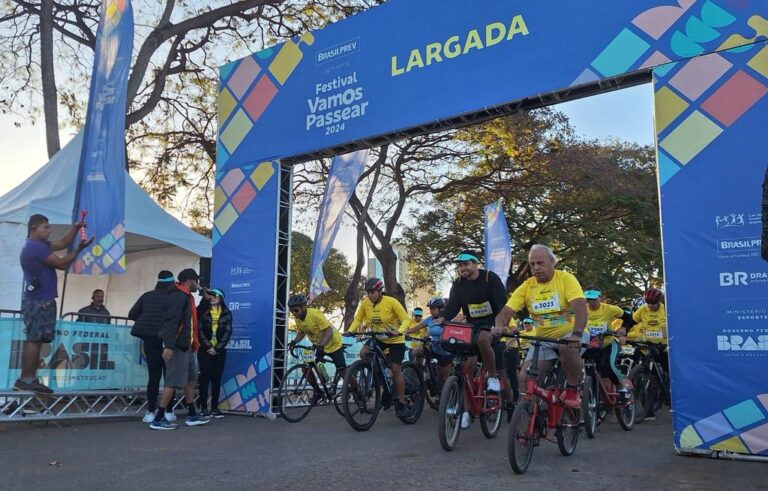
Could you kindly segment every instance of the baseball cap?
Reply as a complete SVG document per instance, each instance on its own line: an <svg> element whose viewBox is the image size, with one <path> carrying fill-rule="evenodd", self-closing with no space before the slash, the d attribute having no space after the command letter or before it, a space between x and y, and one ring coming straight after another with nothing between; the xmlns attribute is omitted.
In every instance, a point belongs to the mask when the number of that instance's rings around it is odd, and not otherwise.
<svg viewBox="0 0 768 491"><path fill-rule="evenodd" d="M413 309L413 314L416 316L423 316L423 309L419 307Z"/></svg>
<svg viewBox="0 0 768 491"><path fill-rule="evenodd" d="M585 299L589 300L593 300L597 299L601 296L601 292L598 290L591 289L584 291L584 293Z"/></svg>
<svg viewBox="0 0 768 491"><path fill-rule="evenodd" d="M200 278L197 272L194 269L188 268L181 271L178 275L178 281L183 282L189 280L199 280Z"/></svg>
<svg viewBox="0 0 768 491"><path fill-rule="evenodd" d="M454 262L473 261L477 263L480 262L475 252L470 250L464 250L459 253L454 260Z"/></svg>
<svg viewBox="0 0 768 491"><path fill-rule="evenodd" d="M217 288L214 288L210 290L211 293L217 296L222 298L225 296L223 291L222 290Z"/></svg>

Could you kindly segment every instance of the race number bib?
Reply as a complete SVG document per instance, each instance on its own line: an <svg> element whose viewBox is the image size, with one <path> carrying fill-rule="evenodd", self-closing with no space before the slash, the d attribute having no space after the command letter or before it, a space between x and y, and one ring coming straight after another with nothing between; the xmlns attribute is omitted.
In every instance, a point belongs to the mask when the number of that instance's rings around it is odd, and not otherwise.
<svg viewBox="0 0 768 491"><path fill-rule="evenodd" d="M662 339L664 334L660 331L646 331L645 334L646 338L651 339Z"/></svg>
<svg viewBox="0 0 768 491"><path fill-rule="evenodd" d="M606 332L607 330L607 326L604 322L603 324L597 324L589 325L588 328L589 331L592 336L598 336Z"/></svg>
<svg viewBox="0 0 768 491"><path fill-rule="evenodd" d="M489 302L487 301L480 304L468 304L468 308L470 317L475 318L480 318L489 316L493 315L493 310Z"/></svg>
<svg viewBox="0 0 768 491"><path fill-rule="evenodd" d="M552 293L543 293L536 297L532 303L532 311L537 314L542 314L558 312L561 310L559 295L556 291Z"/></svg>
<svg viewBox="0 0 768 491"><path fill-rule="evenodd" d="M306 363L314 362L315 360L315 351L311 349L303 349L302 352L301 356L302 360Z"/></svg>

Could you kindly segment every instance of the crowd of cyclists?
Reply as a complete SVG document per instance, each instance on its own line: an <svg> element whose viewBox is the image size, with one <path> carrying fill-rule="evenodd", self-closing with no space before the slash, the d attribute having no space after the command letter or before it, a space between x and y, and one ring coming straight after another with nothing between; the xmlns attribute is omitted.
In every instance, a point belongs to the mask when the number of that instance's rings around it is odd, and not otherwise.
<svg viewBox="0 0 768 491"><path fill-rule="evenodd" d="M584 289L573 274L556 268L557 260L552 250L545 245L534 245L529 252L528 260L531 276L509 295L499 276L481 267L478 255L467 249L454 258L459 276L452 284L448 298L436 297L428 301L428 317L421 308L415 308L410 316L399 301L384 294L383 280L371 277L365 284L366 297L360 303L353 321L341 333L331 325L320 310L309 307L307 297L302 294L290 296L288 305L296 323L297 337L289 344L291 350L306 337L312 342L317 359L330 358L342 376L346 369L342 336L376 333L375 342L387 357L394 389L390 400L384 394L383 409L394 406L396 415L402 419L408 411L403 366L406 354L418 363L435 363L438 368L438 388L449 378L456 353L443 337L444 326L457 322L471 327L473 351L463 364L464 373L469 373L481 366L484 371L487 392L497 394L510 421L517 405L525 394L526 380L534 355L529 338L537 340L535 373L547 373L556 363L564 375L563 389L558 392L562 406L575 410L582 407L585 357L592 357L602 383L612 385L619 402L633 400L639 388L627 380L627 373L618 366L619 355L631 344L655 347L651 352L664 371L668 371L666 316L663 291L651 287L625 308L605 303L599 286L591 285ZM460 417L461 429L469 428L472 419L466 410ZM308 380L314 391L314 402L323 398L316 380ZM372 356L366 347L360 353L360 359ZM646 408L646 420L654 417L653 408Z"/></svg>

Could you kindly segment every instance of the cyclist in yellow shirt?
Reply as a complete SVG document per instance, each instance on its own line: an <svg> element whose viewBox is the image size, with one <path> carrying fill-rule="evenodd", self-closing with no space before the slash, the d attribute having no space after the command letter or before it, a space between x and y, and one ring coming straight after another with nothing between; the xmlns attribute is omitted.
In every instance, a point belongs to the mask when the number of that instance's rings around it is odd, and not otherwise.
<svg viewBox="0 0 768 491"><path fill-rule="evenodd" d="M346 364L340 332L334 328L319 309L307 307L307 297L301 293L290 297L288 303L288 307L296 322L297 334L294 340L289 343L289 350L291 350L306 337L316 346L315 359L320 360L326 355L332 360L337 372L343 375L346 368ZM309 371L307 377L314 390L315 402L319 401L323 396L312 371Z"/></svg>
<svg viewBox="0 0 768 491"><path fill-rule="evenodd" d="M549 247L541 245L534 245L529 252L529 265L533 276L517 288L496 318L494 334L506 332L508 323L513 316L519 316L520 311L526 308L537 324L537 332L540 337L570 341L567 345L551 343L542 343L539 352L539 369L542 373L550 369L555 360L559 358L565 373L567 385L565 393L564 402L568 407L576 409L581 406L580 389L582 371L581 344L586 344L589 339L589 333L585 331L587 320L587 308L582 289L577 279L570 273L555 269L557 261L555 255ZM525 374L533 356L533 350L529 350L520 373ZM521 375L520 386L524 386L525 380Z"/></svg>
<svg viewBox="0 0 768 491"><path fill-rule="evenodd" d="M405 353L405 338L403 334L408 328L410 320L403 306L394 298L383 294L383 281L378 278L371 278L366 281L365 288L367 297L361 302L353 321L345 333L356 333L363 324L368 330L390 335L376 340L382 350L389 349L388 357L396 394L395 407L397 416L401 417L407 415L407 408L403 403L405 392L405 385L402 373L402 364ZM363 349L360 353L361 359L367 354L367 350ZM381 401L386 408L389 401Z"/></svg>
<svg viewBox="0 0 768 491"><path fill-rule="evenodd" d="M426 338L427 334L427 327L423 323L423 309L420 307L415 307L412 312L412 318L409 324L406 334L419 338ZM417 341L409 341L409 348L412 349L421 347L424 343ZM415 326L422 326L420 330L413 331ZM410 335L408 331L412 331Z"/></svg>
<svg viewBox="0 0 768 491"><path fill-rule="evenodd" d="M591 337L600 344L599 348L601 351L598 371L601 378L611 380L616 386L619 397L626 397L628 392L623 385L624 376L615 365L619 350L619 346L612 335L605 335L614 321L619 321L619 326L616 331L619 336L624 336L626 331L622 324L631 325L632 321L632 316L619 307L602 302L602 295L600 289L595 286L590 286L584 292L588 309L588 328ZM602 336L602 343L599 342Z"/></svg>

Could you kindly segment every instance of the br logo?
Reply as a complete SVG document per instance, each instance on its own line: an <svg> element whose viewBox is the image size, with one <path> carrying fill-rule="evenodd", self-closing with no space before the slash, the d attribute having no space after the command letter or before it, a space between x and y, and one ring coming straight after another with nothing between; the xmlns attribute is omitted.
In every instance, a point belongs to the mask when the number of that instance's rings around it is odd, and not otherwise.
<svg viewBox="0 0 768 491"><path fill-rule="evenodd" d="M720 286L724 287L746 285L748 284L748 274L745 272L724 272L719 274Z"/></svg>

